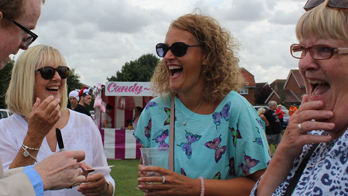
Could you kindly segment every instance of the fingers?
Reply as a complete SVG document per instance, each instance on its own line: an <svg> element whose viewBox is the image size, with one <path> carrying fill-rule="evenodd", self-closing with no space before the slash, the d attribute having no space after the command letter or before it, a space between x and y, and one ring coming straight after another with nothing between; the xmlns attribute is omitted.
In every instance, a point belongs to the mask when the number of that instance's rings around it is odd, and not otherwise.
<svg viewBox="0 0 348 196"><path fill-rule="evenodd" d="M74 160L75 158L77 162L80 162L84 160L85 158L85 152L81 150L76 150L78 151L64 151L60 153L62 153L66 152L71 153L71 156Z"/></svg>

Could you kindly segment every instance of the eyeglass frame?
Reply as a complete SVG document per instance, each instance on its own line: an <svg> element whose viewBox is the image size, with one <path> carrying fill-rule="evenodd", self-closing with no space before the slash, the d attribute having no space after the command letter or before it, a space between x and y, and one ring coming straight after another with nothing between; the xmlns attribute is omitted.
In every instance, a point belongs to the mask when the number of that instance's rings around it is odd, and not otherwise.
<svg viewBox="0 0 348 196"><path fill-rule="evenodd" d="M324 2L326 1L324 0L316 0L316 1L313 5L315 6L307 7L306 7L308 3L312 2L310 1L315 1L313 0L307 0L307 1L303 8L306 11L308 11L318 6ZM333 4L341 1L342 3L342 0L338 0L334 1L335 0L329 0L328 4L326 5L333 8L344 9L348 9L348 4L347 7L342 7L344 6L337 4ZM316 4L317 2L321 1L320 3ZM335 2L332 2L333 1Z"/></svg>
<svg viewBox="0 0 348 196"><path fill-rule="evenodd" d="M14 20L5 16L3 17L6 18L6 19L14 24L25 32L29 34L29 37L24 40L24 46L27 47L35 41L38 37L38 35L34 33L30 30L20 24ZM31 40L28 38L32 38ZM31 41L28 41L29 40Z"/></svg>
<svg viewBox="0 0 348 196"><path fill-rule="evenodd" d="M52 79L57 71L58 75L62 78L60 79L64 79L68 78L70 72L70 68L67 66L59 66L55 68L51 66L45 66L40 68L34 71L36 72L40 72L40 75L43 79L48 80ZM42 71L45 67L46 69L46 67L51 68L54 70L54 73L52 77L46 79L46 78L42 76ZM63 78L58 71L58 68L62 67L63 67L67 69L68 71L68 72L67 76Z"/></svg>
<svg viewBox="0 0 348 196"><path fill-rule="evenodd" d="M185 56L189 47L203 46L199 44L193 45L189 45L183 42L176 42L174 43L170 46L168 46L168 45L164 43L160 43L156 44L156 52L159 57L164 58L169 50L173 53L174 56L179 57ZM171 49L171 48L174 44L178 44L176 43L184 44L186 46L186 50L184 54L180 56L175 55ZM163 52L163 56L160 56L158 52L159 45L164 45L168 47L168 49L164 54L164 50Z"/></svg>
<svg viewBox="0 0 348 196"><path fill-rule="evenodd" d="M307 55L307 51L308 51L311 57L315 60L325 60L329 59L335 54L348 54L348 48L339 47L341 48L336 47L332 47L328 45L322 44L314 45L310 47L304 47L299 44L292 44L290 47L290 53L293 58L298 59L302 59ZM328 58L324 58L320 59L313 57L312 53L311 52L313 47L315 47L316 46L322 46L327 47L331 49L331 53L329 57ZM303 56L297 57L293 55L293 49L292 51L293 46L301 46L299 47L303 48L301 53L302 55L304 49L305 53Z"/></svg>

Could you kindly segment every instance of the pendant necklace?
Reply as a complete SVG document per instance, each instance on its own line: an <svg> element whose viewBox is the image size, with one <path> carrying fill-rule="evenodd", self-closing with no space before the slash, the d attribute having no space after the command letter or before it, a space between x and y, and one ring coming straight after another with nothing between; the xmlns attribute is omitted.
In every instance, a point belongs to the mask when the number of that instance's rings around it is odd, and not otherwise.
<svg viewBox="0 0 348 196"><path fill-rule="evenodd" d="M194 114L201 104L203 100L203 98L202 98L197 106L193 112L190 116L186 121L186 123L184 120L183 125L185 126L188 121L189 121L193 114ZM183 116L184 116L181 110L180 111L182 115Z"/></svg>

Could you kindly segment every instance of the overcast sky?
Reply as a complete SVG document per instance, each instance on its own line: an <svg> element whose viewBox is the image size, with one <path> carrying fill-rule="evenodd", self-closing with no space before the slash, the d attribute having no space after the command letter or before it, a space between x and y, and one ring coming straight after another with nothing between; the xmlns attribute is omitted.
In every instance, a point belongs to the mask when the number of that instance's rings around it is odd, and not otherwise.
<svg viewBox="0 0 348 196"><path fill-rule="evenodd" d="M164 42L165 36L171 21L182 15L193 12L198 7L203 14L207 14L218 20L221 26L229 30L233 36L239 40L242 46L239 52L240 60L240 66L245 68L255 76L256 82L272 82L276 79L286 79L290 69L297 69L297 61L290 56L289 49L290 44L297 43L294 31L295 25L300 16L304 13L303 6L307 0L48 0L42 7L42 13L36 28L34 32L40 36L32 45L41 44L51 45L61 51L67 62L69 67L74 68L80 77L81 82L91 86L106 82L106 78L112 76L127 62L135 60L144 54L155 53L155 45L160 42Z"/></svg>

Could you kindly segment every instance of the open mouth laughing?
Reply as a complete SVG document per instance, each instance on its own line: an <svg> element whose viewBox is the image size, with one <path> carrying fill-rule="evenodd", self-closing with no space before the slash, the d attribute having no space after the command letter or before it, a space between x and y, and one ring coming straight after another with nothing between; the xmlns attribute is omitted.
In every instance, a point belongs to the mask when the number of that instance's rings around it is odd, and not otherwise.
<svg viewBox="0 0 348 196"><path fill-rule="evenodd" d="M310 82L312 93L311 91L311 96L318 96L323 95L329 91L330 89L330 84L325 81L317 80L309 80L309 84Z"/></svg>

